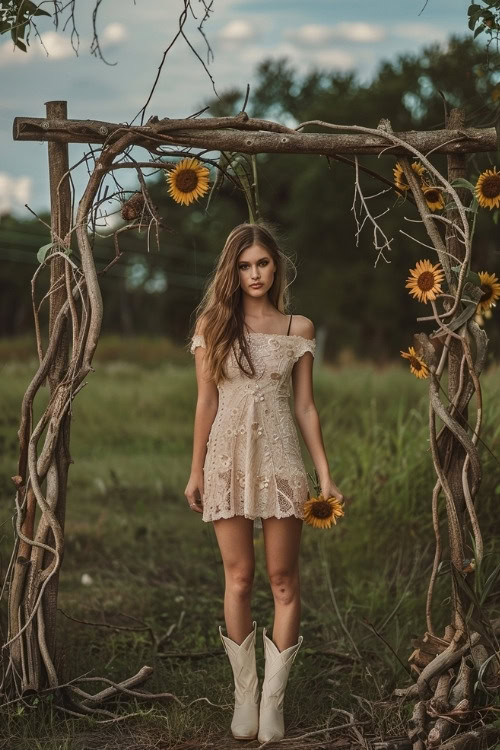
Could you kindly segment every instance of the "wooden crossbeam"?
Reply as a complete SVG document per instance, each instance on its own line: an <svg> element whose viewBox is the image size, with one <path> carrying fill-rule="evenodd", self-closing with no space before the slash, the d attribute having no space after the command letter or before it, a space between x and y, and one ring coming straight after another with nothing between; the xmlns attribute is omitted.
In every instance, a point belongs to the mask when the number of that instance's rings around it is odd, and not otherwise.
<svg viewBox="0 0 500 750"><path fill-rule="evenodd" d="M398 146L390 146L383 136L321 132L300 132L270 121L249 118L244 112L235 117L183 119L179 120L151 118L145 126L130 126L125 123L111 123L106 121L15 117L13 127L13 139L21 141L53 141L63 143L97 143L112 142L125 132L123 128L137 132L136 144L149 149L157 149L162 146L188 146L202 149L235 151L252 154L263 153L283 153L328 155L343 154L371 154L404 155L408 150ZM466 128L448 130L394 132L394 134L423 153L461 154L493 151L497 150L497 136L495 127L487 128Z"/></svg>

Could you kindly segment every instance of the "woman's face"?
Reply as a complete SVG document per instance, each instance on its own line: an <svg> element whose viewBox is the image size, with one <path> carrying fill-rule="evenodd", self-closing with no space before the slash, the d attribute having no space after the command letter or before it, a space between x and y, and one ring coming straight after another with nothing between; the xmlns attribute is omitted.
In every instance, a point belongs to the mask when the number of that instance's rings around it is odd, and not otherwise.
<svg viewBox="0 0 500 750"><path fill-rule="evenodd" d="M242 252L239 256L237 262L240 284L243 292L253 297L260 297L266 295L273 283L276 269L276 265L271 255L266 249L259 245L253 244ZM255 284L260 284L260 286L251 286Z"/></svg>

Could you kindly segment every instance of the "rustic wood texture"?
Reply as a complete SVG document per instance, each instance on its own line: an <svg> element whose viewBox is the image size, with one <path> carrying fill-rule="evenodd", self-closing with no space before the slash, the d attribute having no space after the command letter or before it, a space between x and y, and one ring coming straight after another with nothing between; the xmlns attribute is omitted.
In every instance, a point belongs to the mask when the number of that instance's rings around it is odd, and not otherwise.
<svg viewBox="0 0 500 750"><path fill-rule="evenodd" d="M129 126L124 123L112 123L103 121L18 117L14 119L13 140L55 141L69 143L98 143L111 142L128 130L136 135L135 142L147 148L162 145L187 145L195 148L234 151L251 154L264 153L321 154L327 155L344 154L368 155L384 153L391 156L409 153L401 146L391 146L388 150L388 141L382 136L352 134L302 133L270 121L239 117L171 120L167 118L142 126ZM421 151L450 154L495 151L497 147L496 129L492 128L465 128L428 131L412 131L393 133L398 137Z"/></svg>

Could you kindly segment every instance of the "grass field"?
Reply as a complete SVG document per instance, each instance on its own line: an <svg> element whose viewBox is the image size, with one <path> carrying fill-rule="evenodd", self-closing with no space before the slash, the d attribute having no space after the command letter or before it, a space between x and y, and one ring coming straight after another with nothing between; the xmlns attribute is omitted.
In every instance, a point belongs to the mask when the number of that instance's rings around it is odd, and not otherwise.
<svg viewBox="0 0 500 750"><path fill-rule="evenodd" d="M189 510L183 493L189 474L196 387L192 357L164 343L152 355L153 342L130 342L120 351L117 341L103 342L95 369L74 401L64 559L59 590L58 637L61 681L85 674L121 681L149 664L155 671L143 690L173 693L184 705L169 697L152 702L122 697L113 710L135 716L115 724L64 716L54 711L50 699L0 709L0 747L23 749L231 747L232 674L217 631L223 620L224 575L213 527ZM364 366L314 368L315 394L333 479L353 501L348 514L334 529L320 531L304 525L301 558L303 644L291 672L285 705L286 737L347 723L346 710L354 715L362 734L369 738L403 735L412 705L391 699L391 690L414 682L405 666L412 649L411 638L425 633L425 597L434 551L430 504L434 480L427 435L427 383L412 377L404 363L381 369ZM17 433L21 398L34 370L34 364L6 357L1 368L0 417L1 565L3 579L12 549L13 486L9 477L17 473ZM477 506L485 543L485 576L498 564L498 503L500 499L499 462L483 447L481 451L484 473ZM273 601L265 570L262 531L255 529L257 566L252 611L258 625L258 670L263 675L262 626L272 627ZM491 367L482 377L485 414L482 438L499 457L500 369ZM434 600L434 623L438 636L449 621L449 578L439 578ZM332 730L313 739L325 747L339 734ZM104 683L87 683L81 687L94 693L105 687ZM487 612L498 611L500 596L488 600ZM36 418L48 396L43 388L36 405ZM6 596L1 604L2 629L6 627ZM308 472L314 470L306 449L302 449ZM89 585L82 584L82 574L92 577ZM471 405L469 419L472 424L476 409ZM439 511L444 522L443 500Z"/></svg>

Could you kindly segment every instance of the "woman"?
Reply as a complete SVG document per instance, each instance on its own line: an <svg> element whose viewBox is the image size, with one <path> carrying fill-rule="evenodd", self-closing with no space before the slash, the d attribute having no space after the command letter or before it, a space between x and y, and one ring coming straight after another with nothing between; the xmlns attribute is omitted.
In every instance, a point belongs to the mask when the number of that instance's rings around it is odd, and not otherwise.
<svg viewBox="0 0 500 750"><path fill-rule="evenodd" d="M299 549L304 515L303 506L310 494L297 433L289 405L289 380L293 383L295 416L319 477L323 496L344 498L330 476L317 410L313 399L312 367L315 348L314 327L308 317L284 314L288 304L287 256L281 251L269 227L261 222L236 226L229 234L199 309L190 351L194 353L198 388L191 472L185 494L191 508L213 523L225 570L224 614L228 637L218 630L232 667L235 686L235 707L230 729L236 739L278 740L284 736L283 701L290 668L304 638L299 633L300 620ZM265 672L260 704L255 657L256 621L252 621L250 605L255 562L253 540L254 519L263 530L267 570L275 603L273 639L268 638L263 627Z"/></svg>

